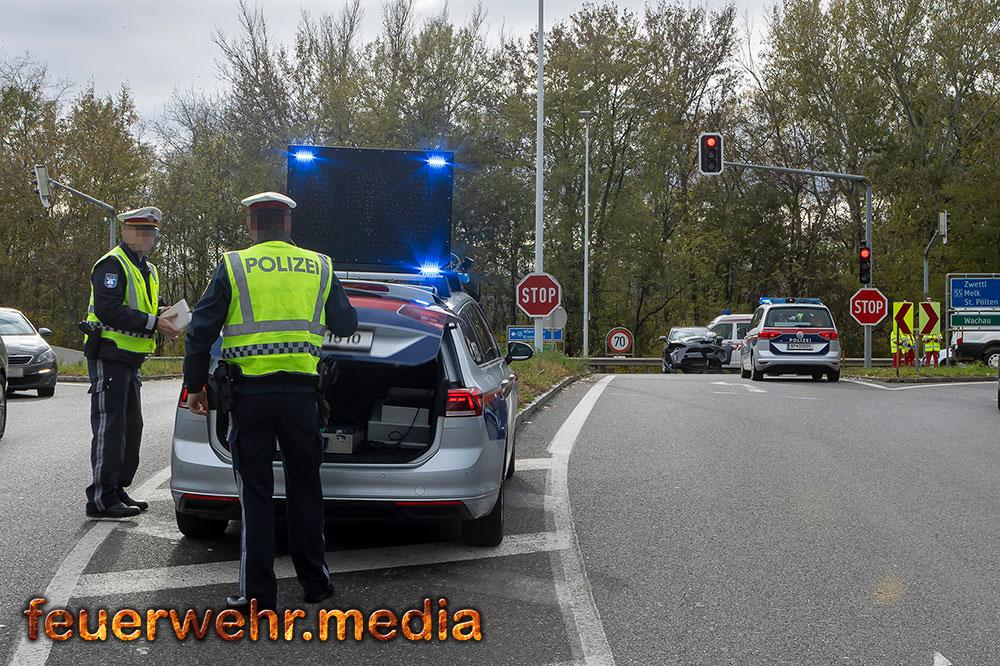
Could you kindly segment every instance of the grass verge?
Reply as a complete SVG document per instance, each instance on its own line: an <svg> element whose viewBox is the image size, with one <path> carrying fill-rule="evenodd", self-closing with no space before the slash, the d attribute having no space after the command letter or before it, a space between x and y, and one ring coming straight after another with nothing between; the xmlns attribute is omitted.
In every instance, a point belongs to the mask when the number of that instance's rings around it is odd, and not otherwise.
<svg viewBox="0 0 1000 666"><path fill-rule="evenodd" d="M178 375L182 373L183 360L175 360L157 359L147 359L140 369L141 376L147 377L151 376L174 375ZM88 377L88 371L86 362L79 363L59 365L59 374L64 376L83 377Z"/></svg>
<svg viewBox="0 0 1000 666"><path fill-rule="evenodd" d="M567 377L585 372L587 368L586 364L578 359L569 357L558 351L535 352L535 356L526 361L512 363L513 370L520 378L520 403L522 407L528 404L555 384Z"/></svg>

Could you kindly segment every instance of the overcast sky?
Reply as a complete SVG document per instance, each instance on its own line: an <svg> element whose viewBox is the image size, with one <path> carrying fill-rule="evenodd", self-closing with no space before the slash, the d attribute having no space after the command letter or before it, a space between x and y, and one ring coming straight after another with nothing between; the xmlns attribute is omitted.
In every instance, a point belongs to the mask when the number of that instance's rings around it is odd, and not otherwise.
<svg viewBox="0 0 1000 666"><path fill-rule="evenodd" d="M6 58L28 51L47 64L53 79L67 79L80 87L92 79L98 92L116 91L124 82L131 87L142 115L148 119L158 114L174 89L212 90L217 86L216 49L211 36L217 28L230 35L238 29L236 0L0 0L0 50ZM302 9L316 15L338 11L345 0L257 0L277 41L291 44ZM536 0L484 0L490 34L495 38L500 30L519 35L529 35L538 21ZM461 22L469 15L477 0L414 0L419 17L438 13L447 3L452 19ZM545 0L546 26L564 19L583 5L583 0ZM365 11L362 36L367 41L380 30L381 0L362 0ZM749 15L758 33L765 0L735 0L741 22ZM646 0L618 0L619 6L641 10ZM725 0L704 0L709 7L720 7Z"/></svg>

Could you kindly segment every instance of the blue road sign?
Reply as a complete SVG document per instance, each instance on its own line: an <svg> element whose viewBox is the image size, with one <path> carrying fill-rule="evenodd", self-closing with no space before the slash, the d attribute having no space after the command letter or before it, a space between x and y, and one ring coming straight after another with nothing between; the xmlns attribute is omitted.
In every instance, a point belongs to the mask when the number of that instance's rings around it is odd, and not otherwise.
<svg viewBox="0 0 1000 666"><path fill-rule="evenodd" d="M951 277L949 286L951 298L950 303L951 308L972 308L987 309L1000 308L1000 277Z"/></svg>
<svg viewBox="0 0 1000 666"><path fill-rule="evenodd" d="M530 342L534 341L534 330L533 326L507 326L507 342L518 341L523 341ZM543 342L563 342L563 329L546 329L543 329Z"/></svg>

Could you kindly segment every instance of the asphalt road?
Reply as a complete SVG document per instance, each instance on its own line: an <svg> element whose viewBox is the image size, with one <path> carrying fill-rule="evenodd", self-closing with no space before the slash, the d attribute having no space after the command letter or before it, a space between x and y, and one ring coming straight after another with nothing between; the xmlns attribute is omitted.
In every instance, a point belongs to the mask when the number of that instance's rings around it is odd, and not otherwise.
<svg viewBox="0 0 1000 666"><path fill-rule="evenodd" d="M138 484L153 504L148 514L121 526L84 520L82 491L88 480L89 433L86 387L61 384L54 399L13 399L7 435L0 443L3 548L0 552L0 655L19 663L227 663L286 660L314 664L339 659L369 663L654 664L936 664L1000 664L999 527L993 518L1000 506L1000 420L993 384L939 385L899 390L798 380L744 381L733 375L628 375L589 378L568 388L522 429L518 442L519 472L507 488L507 539L496 550L463 548L454 525L334 524L327 530L328 556L337 589L332 608L404 611L446 597L449 611L474 607L483 618L483 641L304 641L301 624L294 641L176 641L163 623L155 641L23 642L25 602L47 589L71 608L217 608L233 590L238 544L235 523L221 540L195 543L177 533L164 483L177 382L149 382L144 386L146 433ZM281 577L279 604L304 608L294 578ZM281 558L278 571L290 574L287 558Z"/></svg>

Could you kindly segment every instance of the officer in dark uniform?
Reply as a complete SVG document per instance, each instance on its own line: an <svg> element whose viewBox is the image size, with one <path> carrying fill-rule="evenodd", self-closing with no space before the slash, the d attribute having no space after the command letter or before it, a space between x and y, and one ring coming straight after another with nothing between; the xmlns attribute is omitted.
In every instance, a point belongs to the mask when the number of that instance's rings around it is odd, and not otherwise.
<svg viewBox="0 0 1000 666"><path fill-rule="evenodd" d="M157 238L161 212L154 206L123 212L118 218L122 225L123 241L95 263L91 277L91 294L87 320L95 339L86 345L91 386L92 462L93 482L86 490L86 515L95 519L119 519L135 516L149 507L147 503L130 497L125 490L131 483L137 470L143 425L141 407L139 369L145 358L155 347L154 332L158 330L168 337L175 337L181 332L167 319L158 317L159 299L159 279L156 268L146 259Z"/></svg>
<svg viewBox="0 0 1000 666"><path fill-rule="evenodd" d="M242 200L249 209L247 223L255 244L244 250L227 253L219 264L206 291L194 311L186 339L184 378L192 413L208 414L206 387L212 347L222 332L222 360L230 376L236 375L229 440L242 512L240 575L240 595L227 598L229 608L245 609L254 597L261 608L276 608L277 584L273 570L274 552L273 462L277 440L283 460L291 557L307 603L318 603L334 593L325 562L323 496L320 476L323 448L317 409L318 359L325 330L342 337L355 332L358 318L336 276L328 256L299 248L290 241L292 200L284 195L268 192Z"/></svg>

